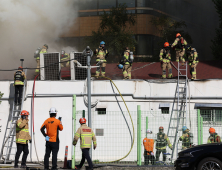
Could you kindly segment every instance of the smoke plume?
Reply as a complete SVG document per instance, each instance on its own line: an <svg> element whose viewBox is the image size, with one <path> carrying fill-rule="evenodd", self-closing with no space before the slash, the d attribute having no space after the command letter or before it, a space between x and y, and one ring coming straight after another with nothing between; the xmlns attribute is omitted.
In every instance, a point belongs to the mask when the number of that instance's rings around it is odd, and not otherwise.
<svg viewBox="0 0 222 170"><path fill-rule="evenodd" d="M20 60L21 58L25 59L24 63L24 67L36 67L36 62L33 56L36 49L43 46L43 44L48 44L49 48L48 52L59 52L63 47L57 43L60 35L64 34L73 24L77 15L77 11L74 0L0 0L0 54L1 60L0 65L0 69L12 69L17 68L20 64ZM0 72L0 79L13 79L12 72ZM34 70L30 71L34 73Z"/></svg>

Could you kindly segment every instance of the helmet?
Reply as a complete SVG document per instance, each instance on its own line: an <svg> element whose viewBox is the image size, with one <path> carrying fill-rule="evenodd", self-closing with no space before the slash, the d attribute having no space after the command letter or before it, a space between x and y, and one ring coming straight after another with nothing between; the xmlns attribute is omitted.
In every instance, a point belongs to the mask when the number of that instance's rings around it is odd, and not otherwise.
<svg viewBox="0 0 222 170"><path fill-rule="evenodd" d="M64 49L63 51L62 49L61 54L64 55L65 53Z"/></svg>
<svg viewBox="0 0 222 170"><path fill-rule="evenodd" d="M169 47L169 43L167 42L165 42L164 45L164 47Z"/></svg>
<svg viewBox="0 0 222 170"><path fill-rule="evenodd" d="M181 38L181 34L179 33L177 33L176 36L176 38L180 36Z"/></svg>
<svg viewBox="0 0 222 170"><path fill-rule="evenodd" d="M48 50L48 45L46 44L42 45L45 46Z"/></svg>
<svg viewBox="0 0 222 170"><path fill-rule="evenodd" d="M183 132L187 130L188 128L185 126L183 126L182 129Z"/></svg>
<svg viewBox="0 0 222 170"><path fill-rule="evenodd" d="M119 69L123 69L123 65L121 64L119 64L118 67Z"/></svg>
<svg viewBox="0 0 222 170"><path fill-rule="evenodd" d="M213 134L214 132L215 134L215 129L211 127L210 126L209 133Z"/></svg>
<svg viewBox="0 0 222 170"><path fill-rule="evenodd" d="M163 132L164 129L161 125L159 128L159 132Z"/></svg>
<svg viewBox="0 0 222 170"><path fill-rule="evenodd" d="M152 130L151 129L147 129L146 133L148 134L152 134Z"/></svg>
<svg viewBox="0 0 222 170"><path fill-rule="evenodd" d="M22 110L21 112L21 116L28 116L29 114L29 112L25 110Z"/></svg>
<svg viewBox="0 0 222 170"><path fill-rule="evenodd" d="M101 40L100 45L105 45L105 43L106 42L102 41Z"/></svg>
<svg viewBox="0 0 222 170"><path fill-rule="evenodd" d="M86 123L86 119L84 118L80 118L79 121L80 124L85 124Z"/></svg>
<svg viewBox="0 0 222 170"><path fill-rule="evenodd" d="M49 114L53 113L57 113L58 112L55 107L51 107L49 111Z"/></svg>
<svg viewBox="0 0 222 170"><path fill-rule="evenodd" d="M21 66L17 68L19 69L17 70L23 70L23 67Z"/></svg>

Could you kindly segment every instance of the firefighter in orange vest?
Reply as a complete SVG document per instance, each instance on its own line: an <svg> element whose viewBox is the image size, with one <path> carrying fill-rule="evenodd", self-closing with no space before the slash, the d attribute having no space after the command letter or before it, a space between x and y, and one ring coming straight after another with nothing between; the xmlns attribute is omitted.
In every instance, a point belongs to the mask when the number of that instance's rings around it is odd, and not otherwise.
<svg viewBox="0 0 222 170"><path fill-rule="evenodd" d="M149 160L153 166L154 164L155 159L153 150L154 148L154 139L150 139L151 135L149 138L149 136L143 139L144 151L144 159L145 163L143 164L147 165L149 164ZM153 134L152 133L151 129L147 129L147 133L146 131L147 135Z"/></svg>
<svg viewBox="0 0 222 170"><path fill-rule="evenodd" d="M171 48L175 48L176 54L176 62L179 62L179 58L182 62L182 66L184 66L185 62L184 56L185 52L185 47L186 49L187 44L186 40L182 37L181 38L181 34L179 33L177 33L176 36L176 38L174 42L171 46Z"/></svg>

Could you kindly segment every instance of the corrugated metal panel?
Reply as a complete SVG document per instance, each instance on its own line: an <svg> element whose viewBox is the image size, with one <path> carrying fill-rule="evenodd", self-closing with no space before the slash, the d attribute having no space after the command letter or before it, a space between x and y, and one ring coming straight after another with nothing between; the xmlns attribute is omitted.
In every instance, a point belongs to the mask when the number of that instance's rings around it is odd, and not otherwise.
<svg viewBox="0 0 222 170"><path fill-rule="evenodd" d="M200 108L222 108L222 104L220 103L195 103L194 109L195 107L195 109Z"/></svg>
<svg viewBox="0 0 222 170"><path fill-rule="evenodd" d="M170 103L160 103L159 106L160 109L164 107L165 108L166 107L170 107Z"/></svg>

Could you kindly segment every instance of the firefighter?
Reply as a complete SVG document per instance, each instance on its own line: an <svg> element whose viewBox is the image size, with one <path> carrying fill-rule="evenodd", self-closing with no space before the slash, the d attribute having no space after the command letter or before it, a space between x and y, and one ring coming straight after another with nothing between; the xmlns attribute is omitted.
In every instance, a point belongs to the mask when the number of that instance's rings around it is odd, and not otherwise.
<svg viewBox="0 0 222 170"><path fill-rule="evenodd" d="M91 147L92 141L93 139L94 150L95 150L97 145L96 140L95 134L94 133L92 129L86 125L86 120L85 118L81 118L80 117L79 122L81 125L80 129L79 127L76 133L73 141L73 145L76 146L77 143L79 138L80 138L80 145L82 152L82 159L79 165L76 166L76 169L81 169L86 159L89 165L89 168L90 170L94 168L93 167L92 161L89 155L89 150Z"/></svg>
<svg viewBox="0 0 222 170"><path fill-rule="evenodd" d="M101 76L105 77L105 69L107 61L106 60L109 54L109 53L105 47L105 43L106 42L102 41L101 40L100 45L98 49L95 49L97 50L93 53L97 55L96 60L97 65L96 63L96 65L100 67L98 67L97 68L95 77L96 75L97 79L100 74L100 69L101 67Z"/></svg>
<svg viewBox="0 0 222 170"><path fill-rule="evenodd" d="M160 51L160 55L159 55L162 67L162 78L165 79L166 79L166 67L168 70L168 78L172 78L173 77L172 73L171 60L170 62L171 58L170 51L170 46L168 42L165 42L164 45L164 49L163 47Z"/></svg>
<svg viewBox="0 0 222 170"><path fill-rule="evenodd" d="M14 168L18 168L18 164L19 158L22 152L23 152L22 162L21 164L21 168L26 168L26 160L29 153L28 146L28 140L31 144L31 137L29 133L29 128L28 123L29 119L28 118L29 112L25 110L22 110L21 114L21 118L16 122L16 139L17 151L15 157Z"/></svg>
<svg viewBox="0 0 222 170"><path fill-rule="evenodd" d="M198 54L195 48L193 48L190 46L188 46L186 50L185 57L187 57L189 62L190 69L190 73L192 77L191 80L195 80L196 78L196 69L198 62L199 64L198 58Z"/></svg>
<svg viewBox="0 0 222 170"><path fill-rule="evenodd" d="M192 147L193 143L193 134L189 132L191 131L185 126L183 126L182 129L183 134L179 139L181 142L182 140L182 150L184 150Z"/></svg>
<svg viewBox="0 0 222 170"><path fill-rule="evenodd" d="M133 56L132 51L131 53L128 47L126 47L125 50L122 55L123 56L121 60L120 59L120 64L124 65L123 66L123 73L124 79L131 79L131 72L132 68Z"/></svg>
<svg viewBox="0 0 222 170"><path fill-rule="evenodd" d="M210 135L208 138L207 144L208 143L221 143L221 138L220 137L216 132L214 128L210 127L209 131Z"/></svg>
<svg viewBox="0 0 222 170"><path fill-rule="evenodd" d="M166 161L166 147L168 143L168 147L172 150L172 146L168 137L163 131L164 131L164 129L161 125L159 128L159 133L157 133L156 148L156 161L159 161L159 158L162 151L163 157L163 161Z"/></svg>
<svg viewBox="0 0 222 170"><path fill-rule="evenodd" d="M40 72L40 68L39 70L40 66L40 55L39 54L43 53L47 53L48 47L47 43L46 45L45 43L42 48L37 50L37 53L36 51L35 56L37 64L37 70L36 68L35 72L37 76Z"/></svg>
<svg viewBox="0 0 222 170"><path fill-rule="evenodd" d="M185 48L187 44L186 40L182 37L181 38L181 34L179 33L177 33L176 36L176 38L174 42L171 46L171 48L175 48L176 54L176 62L179 62L179 58L182 62L182 66L184 66L185 62L184 56L185 52Z"/></svg>
<svg viewBox="0 0 222 170"><path fill-rule="evenodd" d="M61 52L61 58L60 56L61 60L61 67L70 67L70 55L63 50Z"/></svg>
<svg viewBox="0 0 222 170"><path fill-rule="evenodd" d="M59 149L59 130L61 131L63 130L63 126L61 120L63 118L59 117L60 118L56 119L57 113L58 112L55 107L53 107L49 109L50 118L46 119L42 125L40 129L41 132L45 138L46 142L46 149L44 159L44 167L45 169L49 169L49 158L52 151L52 170L56 170L57 168L57 156ZM45 130L46 128L46 132L45 134Z"/></svg>
<svg viewBox="0 0 222 170"><path fill-rule="evenodd" d="M14 78L15 94L14 101L16 105L21 105L22 92L23 92L24 81L26 78L26 76L24 72L23 73L23 69L20 65L20 67L18 67L18 72L17 70L14 74Z"/></svg>
<svg viewBox="0 0 222 170"><path fill-rule="evenodd" d="M147 137L143 139L144 151L144 161L145 163L143 164L147 165L149 164L149 160L153 166L154 164L155 159L153 150L154 146L154 139L151 139L151 136L150 136L152 133L151 129L147 129L147 135L149 135L147 139Z"/></svg>

